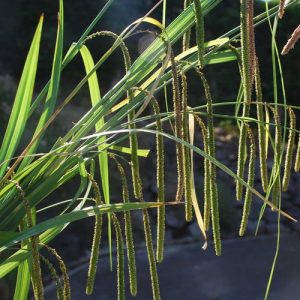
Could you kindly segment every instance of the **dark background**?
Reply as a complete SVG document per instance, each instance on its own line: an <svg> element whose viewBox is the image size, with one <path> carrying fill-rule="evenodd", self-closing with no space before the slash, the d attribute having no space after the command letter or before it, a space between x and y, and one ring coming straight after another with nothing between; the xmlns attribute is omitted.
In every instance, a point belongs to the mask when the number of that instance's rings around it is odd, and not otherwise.
<svg viewBox="0 0 300 300"><path fill-rule="evenodd" d="M29 0L5 0L0 2L0 38L1 42L0 53L0 75L8 74L17 82L21 72L34 31L41 13L45 13L45 21L39 67L37 89L49 78L56 32L57 20L58 1L48 0L37 1ZM102 0L91 0L87 1L77 0L65 0L65 51L73 41L77 41L81 34L94 17L106 2ZM94 30L110 30L119 33L129 24L147 12L157 1L151 0L140 1L136 0L116 0L109 11ZM216 38L239 24L239 1L233 0L225 0L206 18L206 40ZM271 99L272 83L272 77L270 61L270 37L268 25L265 24L256 29L257 50L261 65L266 98ZM233 62L222 66L210 67L212 76L216 83L212 85L217 97L226 98L234 97L239 79L239 75L231 69ZM297 102L297 85L300 81L299 64L299 48L282 58L284 75L287 85L287 94L290 103ZM299 14L300 10L299 5L289 9L283 20L279 22L278 35L278 46L280 51L287 39L299 22ZM105 75L101 77L104 87L109 87L111 83L118 74L119 66L123 64L121 55L116 55L103 68L101 73ZM96 58L111 44L111 40L105 38L89 43ZM168 1L168 23L178 15L182 7L183 1ZM82 77L82 67L79 63L68 68L68 81ZM132 39L132 44L128 44L134 58L137 51L136 40ZM264 10L265 4L261 1L256 1L256 14ZM156 10L154 17L160 18L160 10Z"/></svg>
<svg viewBox="0 0 300 300"><path fill-rule="evenodd" d="M50 76L57 24L58 1L50 0L1 0L0 8L0 135L3 136L18 82L32 37L41 13L45 13L45 19L36 86L36 93L38 93ZM102 0L65 0L65 52L71 43L77 41L83 32L106 2ZM157 2L153 0L116 0L106 15L95 28L94 31L109 30L119 33L129 24L146 13ZM66 233L58 237L54 246L59 250L66 261L74 263L80 257L85 256L90 246L93 224L93 220L73 224ZM208 66L207 71L214 98L217 102L226 101L235 101L240 82L240 78L236 62L232 62L224 64ZM217 38L239 24L239 0L225 0L206 17L206 40ZM257 53L260 61L265 101L273 102L273 88L271 56L271 38L267 23L256 28ZM47 150L57 138L57 131L61 136L90 106L87 87L80 92L55 125L51 127L42 145L41 150ZM234 204L234 186L231 178L220 177L220 189L222 193L221 213L223 236L232 232L236 235L242 206ZM298 105L300 94L300 43L290 54L281 58L286 86L288 104ZM183 209L168 210L167 240L172 242L174 238L182 238L188 235L200 237L196 222L188 225L183 221ZM123 63L121 54L117 52L100 68L99 76L103 95L123 74ZM287 10L283 20L279 22L277 39L280 52L292 32L300 22L300 5ZM63 99L84 75L84 70L80 59L76 59L63 73L60 99ZM144 188L146 200L152 200L156 197L155 182L155 157L152 156L149 163L143 165ZM234 170L235 166L236 138L233 143L218 144L220 149L217 153L218 158ZM112 43L108 38L99 38L89 42L89 47L97 60ZM174 1L168 0L168 24L181 12L183 1ZM199 83L190 76L190 106L199 105ZM53 200L57 196L62 200L68 199L71 191L79 183L75 181L50 196ZM174 145L166 145L169 155L166 159L170 174L175 174L176 170L171 168L176 164L172 159L174 155ZM137 57L139 40L143 35L128 40L128 46L133 58ZM276 232L276 218L270 215L271 221L266 220L264 233ZM116 201L120 201L120 187L114 183L118 173L112 172L112 190ZM34 117L25 133L24 145L29 138L36 119ZM256 1L256 15L264 10L265 6L262 1ZM174 192L175 180L168 175L169 188L170 194ZM260 206L256 206L251 234L255 228ZM218 112L232 114L232 109L224 107ZM142 240L144 232L136 230L137 240ZM142 220L140 214L134 214L136 225ZM296 186L300 179L293 185L294 194L300 194ZM216 119L217 124L221 127L226 123L221 119ZM201 172L203 165L197 165L194 172ZM153 16L159 19L161 11L157 10ZM142 146L148 147L145 143L150 141L143 139ZM196 178L201 185L203 180L200 176ZM298 196L297 204L300 208L300 200ZM282 102L280 92L278 101ZM155 150L155 143L150 146ZM228 133L222 132L225 138ZM180 49L175 47L177 54Z"/></svg>

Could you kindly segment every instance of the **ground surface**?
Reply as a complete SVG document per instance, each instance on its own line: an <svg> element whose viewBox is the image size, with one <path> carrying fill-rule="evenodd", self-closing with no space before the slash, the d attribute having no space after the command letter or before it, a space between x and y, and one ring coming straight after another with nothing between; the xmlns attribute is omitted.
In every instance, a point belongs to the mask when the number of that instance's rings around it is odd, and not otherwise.
<svg viewBox="0 0 300 300"><path fill-rule="evenodd" d="M184 299L195 300L259 300L263 299L266 286L275 250L276 237L270 236L259 238L252 238L240 240L227 240L223 242L223 254L220 258L215 256L211 244L207 251L202 251L200 243L172 245L167 248L164 262L159 267L159 274L161 285L161 292L162 300L180 300ZM282 236L280 251L269 298L271 300L300 300L300 262L299 258L300 246L299 234ZM86 263L70 273L72 289L72 299L111 300L116 299L115 272L111 273L109 269L107 257L101 257L94 296L88 296L84 295L87 267ZM139 291L136 300L152 300L150 281L148 270L147 256L144 250L138 250L137 255L138 287ZM55 290L50 286L47 290L46 300L55 299ZM134 299L127 295L126 299Z"/></svg>

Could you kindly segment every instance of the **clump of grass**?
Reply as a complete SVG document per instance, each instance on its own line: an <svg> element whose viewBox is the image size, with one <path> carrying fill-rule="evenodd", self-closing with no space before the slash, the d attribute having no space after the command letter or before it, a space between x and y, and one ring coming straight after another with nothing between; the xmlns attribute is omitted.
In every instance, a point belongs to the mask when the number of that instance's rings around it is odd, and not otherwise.
<svg viewBox="0 0 300 300"><path fill-rule="evenodd" d="M253 193L280 213L292 218L280 210L281 182L281 128L276 95L273 110L275 129L275 140L270 139L274 147L274 165L272 174L269 180L266 163L269 128L269 111L264 117L262 87L255 45L253 0L241 0L241 57L238 49L231 46L237 37L232 38L232 32L225 35L228 40L223 44L223 38L212 41L212 45L204 43L205 39L204 16L221 1L184 0L184 11L169 28L165 28L167 0L164 1L164 25L149 16L152 11L126 28L119 36L113 32L103 31L88 35L114 0L108 0L105 6L77 43L73 44L63 60L63 1L60 0L59 27L51 77L50 81L36 99L32 101L43 19L41 18L28 55L12 112L0 151L0 229L9 232L14 232L19 228L19 233L1 241L1 253L20 242L21 252L15 252L1 264L1 274L12 271L14 267L28 259L28 249L32 258L31 280L35 299L40 300L45 299L40 262L44 262L56 284L58 299L72 299L66 266L56 250L44 244L61 232L61 224L53 217L49 233L37 223L35 210L48 195L79 174L81 178L81 185L72 200L59 217L69 223L68 217L74 217L73 221L82 218L82 212L96 216L87 281L86 293L91 294L93 290L99 257L102 227L102 214L109 215L109 241L111 219L115 230L117 255L117 277L118 299L125 299L124 235L127 251L130 291L134 297L137 293L135 253L130 210L142 209L144 230L151 280L153 299L160 300L160 292L157 265L164 258L165 220L165 165L164 135L176 141L177 178L176 205L185 197L185 220L190 221L193 216L193 203L199 226L204 236L211 224L216 255L221 255L222 249L220 232L218 188L216 181L216 166L235 178L241 179L236 182L237 200L243 197L243 185L246 185L245 200L239 235L245 235ZM229 62L233 57L226 56L231 50L235 53L238 61L243 85L236 104L238 109L243 96L242 114L236 109L236 121L241 116L237 176L216 159L213 101L205 65L211 63L212 56ZM45 132L62 110L77 94L88 82L93 106L46 154L33 154ZM113 38L114 44L95 64L88 50L83 55L87 74L54 112L60 84L61 72L85 46L84 42L97 36L107 36ZM138 148L138 131L153 133L156 138L156 161L157 201L149 203L144 201L138 153L146 152ZM107 60L118 46L122 51L126 75L101 98L97 77L100 66ZM124 40L143 31L135 31L141 23L149 23L161 29L162 35L154 34L157 38L133 64ZM254 189L255 142L252 130L249 126L250 106L255 81L260 167L263 189L267 194L266 198ZM195 67L203 86L206 103L206 112L197 112L198 108L188 107L188 78L186 72ZM204 155L204 221L195 200L196 196L192 171L193 167L191 159L193 152ZM294 111L284 104L284 109L288 109L290 122L282 186L283 191L288 188L296 128ZM122 185L122 203L110 203L107 157L111 157L116 162ZM32 139L19 157L15 157L27 121L45 99L45 103L39 124ZM155 94L172 82L174 112L161 112ZM125 171L116 154L108 154L110 150L129 153L134 197L140 201L134 203L129 201L130 194ZM190 144L194 133L189 136L189 130L194 131L193 114L201 129L204 151ZM100 189L93 176L94 172L93 158L98 155L106 204L102 203ZM156 254L154 250L148 208L157 208L157 221ZM26 273L19 273L16 291L28 293L30 271ZM40 254L40 246L48 249L58 262L62 278L58 276L56 269L49 259ZM298 26L281 53L287 54L300 37ZM163 132L163 122L174 120L175 130L174 135ZM250 149L247 184L243 181L247 158L247 141ZM295 164L295 171L300 171L300 142L299 138ZM191 49L191 33L195 24L197 48ZM171 48L180 49L174 44L178 39L182 43L181 52L176 58ZM150 102L153 110L150 116L139 117ZM280 0L279 17L283 16L285 7L290 3ZM124 214L124 233L117 216L117 211ZM28 228L44 233L28 237ZM137 124L148 120L156 120L138 129ZM125 139L129 139L129 148L118 145ZM266 199L269 195L271 185L273 205ZM86 200L94 201L94 206L86 208ZM206 125L198 115L198 113L206 115ZM23 277L27 275L24 289L20 284ZM91 186L94 192L94 198L88 198ZM90 165L90 174L85 170ZM18 272L25 270L22 265ZM276 9L272 9L272 14L276 14ZM141 91L134 94L134 89Z"/></svg>

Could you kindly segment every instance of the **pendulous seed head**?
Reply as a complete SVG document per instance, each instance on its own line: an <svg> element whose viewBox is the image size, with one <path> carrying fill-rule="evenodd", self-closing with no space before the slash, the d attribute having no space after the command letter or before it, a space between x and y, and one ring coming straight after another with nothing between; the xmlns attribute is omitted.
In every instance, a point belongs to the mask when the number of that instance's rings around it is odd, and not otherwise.
<svg viewBox="0 0 300 300"><path fill-rule="evenodd" d="M287 144L285 160L284 169L284 173L282 181L282 190L285 191L288 189L289 182L290 178L291 170L293 155L293 151L295 142L295 138L296 132L295 133L296 125L296 119L295 114L291 107L288 107L289 116L290 120L290 126L288 140Z"/></svg>
<svg viewBox="0 0 300 300"><path fill-rule="evenodd" d="M248 169L248 178L247 182L248 186L246 190L243 212L240 228L239 233L240 236L243 236L245 232L247 227L248 219L250 213L252 201L252 192L249 187L254 188L253 187L254 183L255 169L256 149L254 137L251 129L249 125L245 123L245 124L247 130L248 138L250 142L250 153Z"/></svg>

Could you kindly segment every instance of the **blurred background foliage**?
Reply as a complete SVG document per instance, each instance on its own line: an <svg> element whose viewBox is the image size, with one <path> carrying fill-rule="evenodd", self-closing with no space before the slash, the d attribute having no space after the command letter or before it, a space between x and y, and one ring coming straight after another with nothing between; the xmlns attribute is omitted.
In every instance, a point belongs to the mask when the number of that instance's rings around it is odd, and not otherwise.
<svg viewBox="0 0 300 300"><path fill-rule="evenodd" d="M0 76L8 75L17 82L24 62L26 53L39 16L43 11L45 14L45 21L40 60L37 88L41 87L49 77L54 46L57 22L57 1L49 0L36 1L32 0L12 0L0 2L0 37L2 46L0 50ZM105 0L65 0L66 13L65 46L69 46L71 42L76 41L82 32L105 3ZM97 30L110 30L119 33L129 24L147 12L157 1L153 0L122 0L115 3L101 23L96 26ZM216 38L234 26L239 25L239 1L233 0L226 0L214 10L206 21L206 40ZM219 101L234 100L239 84L239 74L235 63L229 63L220 69L218 65L209 67L215 99ZM266 100L272 96L272 72L270 50L270 37L268 24L264 24L256 29L257 50L260 58ZM284 77L286 81L288 101L291 104L297 102L297 92L300 82L300 60L297 56L298 51L291 51L289 55L282 58ZM283 20L279 22L277 38L280 51L293 30L300 21L300 6L298 5L287 11ZM118 53L102 68L100 78L103 91L107 90L112 84L122 76L122 58ZM83 73L82 64L79 60L67 69L63 79L67 85L80 78ZM100 57L101 53L111 45L111 41L108 37L91 41L89 45L96 57ZM168 1L168 10L167 23L177 16L182 8L183 1ZM148 40L139 35L126 41L134 58L137 55L140 47L138 42ZM1 101L14 101L9 92L6 96L1 80L0 85L0 91ZM256 0L256 14L265 9L265 2ZM160 18L160 11L156 10L154 17ZM191 89L197 89L198 82L192 85ZM84 98L78 104L84 105Z"/></svg>

